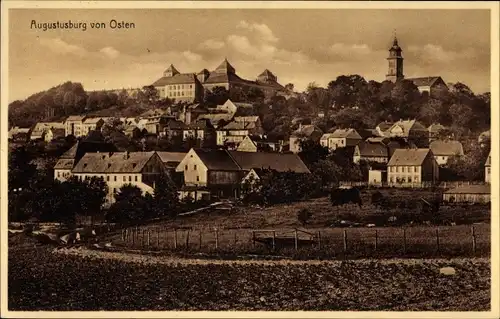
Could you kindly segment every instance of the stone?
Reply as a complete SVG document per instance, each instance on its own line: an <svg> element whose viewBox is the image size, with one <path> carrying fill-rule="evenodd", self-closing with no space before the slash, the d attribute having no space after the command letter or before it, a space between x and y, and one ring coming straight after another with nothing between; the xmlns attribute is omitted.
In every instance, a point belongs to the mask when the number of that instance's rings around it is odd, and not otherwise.
<svg viewBox="0 0 500 319"><path fill-rule="evenodd" d="M440 273L444 275L455 275L456 273L455 269L452 267L443 267L440 269Z"/></svg>

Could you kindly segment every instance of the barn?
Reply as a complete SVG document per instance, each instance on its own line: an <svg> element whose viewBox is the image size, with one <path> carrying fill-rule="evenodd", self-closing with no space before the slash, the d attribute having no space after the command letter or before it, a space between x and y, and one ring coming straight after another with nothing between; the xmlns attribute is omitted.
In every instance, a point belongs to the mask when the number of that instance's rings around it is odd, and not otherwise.
<svg viewBox="0 0 500 319"><path fill-rule="evenodd" d="M443 193L443 201L459 203L489 203L491 200L491 196L490 185L465 185L459 187L448 190Z"/></svg>

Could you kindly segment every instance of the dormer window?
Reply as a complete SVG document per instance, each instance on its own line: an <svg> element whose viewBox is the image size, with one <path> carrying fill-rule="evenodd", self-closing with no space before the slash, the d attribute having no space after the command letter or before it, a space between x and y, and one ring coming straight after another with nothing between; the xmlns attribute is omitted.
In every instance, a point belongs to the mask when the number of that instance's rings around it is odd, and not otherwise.
<svg viewBox="0 0 500 319"><path fill-rule="evenodd" d="M87 167L87 163L84 163L83 166L85 169Z"/></svg>

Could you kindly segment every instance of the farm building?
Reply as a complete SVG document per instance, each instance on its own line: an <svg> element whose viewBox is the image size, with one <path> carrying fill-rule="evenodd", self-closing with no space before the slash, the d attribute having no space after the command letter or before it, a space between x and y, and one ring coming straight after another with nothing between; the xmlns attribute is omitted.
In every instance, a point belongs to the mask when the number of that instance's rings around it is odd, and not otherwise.
<svg viewBox="0 0 500 319"><path fill-rule="evenodd" d="M294 154L268 153L262 152L245 152L197 148L193 148L186 155L177 167L176 172L184 174L184 185L181 190L181 198L189 196L196 200L204 198L215 196L222 198L239 197L241 188L242 179L253 169L273 169L280 172L290 171L300 173L309 173L309 170L298 156Z"/></svg>
<svg viewBox="0 0 500 319"><path fill-rule="evenodd" d="M320 140L321 145L335 151L336 147L337 148L352 146L352 147L356 146L359 142L363 140L360 134L354 129L337 129L332 133L327 133L322 136Z"/></svg>
<svg viewBox="0 0 500 319"><path fill-rule="evenodd" d="M396 149L388 163L388 184L394 186L403 186L410 187L424 183L436 183L439 179L439 174L438 165L431 150L429 149Z"/></svg>
<svg viewBox="0 0 500 319"><path fill-rule="evenodd" d="M372 143L361 141L359 144L355 146L353 161L354 163L358 163L362 160L383 163L387 163L389 158L389 152L388 148L385 144L381 143Z"/></svg>
<svg viewBox="0 0 500 319"><path fill-rule="evenodd" d="M435 140L430 143L429 147L432 151L436 160L439 165L445 165L450 157L457 156L463 156L464 154L463 148L462 144L458 141L450 140L449 141Z"/></svg>
<svg viewBox="0 0 500 319"><path fill-rule="evenodd" d="M490 185L465 185L459 187L448 190L443 193L443 201L459 203L489 203L491 200L491 194Z"/></svg>

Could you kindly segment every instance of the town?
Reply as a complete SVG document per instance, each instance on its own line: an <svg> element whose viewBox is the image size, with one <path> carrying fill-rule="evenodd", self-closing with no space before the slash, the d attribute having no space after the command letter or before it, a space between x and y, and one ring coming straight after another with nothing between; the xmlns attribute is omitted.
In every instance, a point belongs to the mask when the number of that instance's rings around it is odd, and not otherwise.
<svg viewBox="0 0 500 319"><path fill-rule="evenodd" d="M54 247L64 260L80 270L80 262L68 255L115 253L149 262L164 253L177 258L271 258L310 260L343 260L365 258L490 258L491 164L490 93L475 93L463 82L450 83L440 76L424 74L415 78L406 78L404 74L403 39L393 36L389 41L386 60L373 62L388 66L384 81L367 80L360 74L335 75L325 88L312 80L304 92L298 92L292 83L280 83L270 64L266 70L256 70L254 79L244 79L225 56L221 63L201 70L178 70L170 60L156 80L139 88L86 91L81 84L69 81L9 104L9 241ZM86 260L87 266L106 278L127 272L119 262L102 266ZM181 302L174 300L157 309L199 309L193 303L196 298ZM434 282L447 275L446 262L431 265ZM280 303L269 304L262 298L252 302L264 306L246 305L242 309L275 309ZM195 287L197 278L211 271L199 270L185 280ZM146 309L135 300L129 304L114 300L128 309ZM144 301L148 306L165 303L160 298ZM15 291L18 304L24 305L20 289ZM488 278L486 263L481 266L482 278ZM353 309L347 303L334 309ZM372 266L363 266L367 272L376 272ZM375 274L381 279L393 275ZM162 273L162 283L170 277ZM87 304L80 309L95 309ZM208 289L221 290L218 285ZM76 272L75 278L86 272Z"/></svg>

